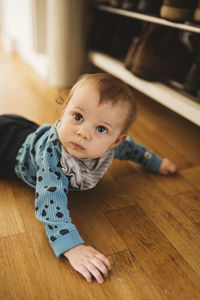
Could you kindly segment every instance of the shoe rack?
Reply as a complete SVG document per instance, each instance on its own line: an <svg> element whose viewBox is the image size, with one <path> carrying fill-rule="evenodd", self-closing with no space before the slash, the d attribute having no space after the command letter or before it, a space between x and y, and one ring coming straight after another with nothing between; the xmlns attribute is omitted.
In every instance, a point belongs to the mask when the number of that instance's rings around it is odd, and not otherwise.
<svg viewBox="0 0 200 300"><path fill-rule="evenodd" d="M137 77L127 69L125 68L124 63L104 53L96 51L89 51L89 59L92 64L106 72L110 73L126 82L127 84L165 106L179 114L199 126L200 126L200 103L196 102L188 95L181 93L175 89L168 86L163 83L159 82L151 82L141 79ZM121 9L102 5L97 5L96 8L97 9L111 13L117 14L126 17L137 19L144 21L189 31L200 34L200 26L185 24L177 23L168 21L161 18Z"/></svg>

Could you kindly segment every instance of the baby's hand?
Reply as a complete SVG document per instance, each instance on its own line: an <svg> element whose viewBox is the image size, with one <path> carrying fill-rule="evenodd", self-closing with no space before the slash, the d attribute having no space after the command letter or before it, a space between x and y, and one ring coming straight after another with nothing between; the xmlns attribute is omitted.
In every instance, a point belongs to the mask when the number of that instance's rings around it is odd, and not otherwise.
<svg viewBox="0 0 200 300"><path fill-rule="evenodd" d="M103 283L103 279L102 274L106 277L108 276L108 272L111 268L109 261L105 256L98 251L92 247L81 244L63 253L65 257L67 257L69 261L73 268L84 276L88 282L92 282L92 275L95 277L98 283Z"/></svg>
<svg viewBox="0 0 200 300"><path fill-rule="evenodd" d="M172 174L176 172L176 165L171 161L167 158L163 158L162 162L159 169L158 168L158 173L165 175Z"/></svg>

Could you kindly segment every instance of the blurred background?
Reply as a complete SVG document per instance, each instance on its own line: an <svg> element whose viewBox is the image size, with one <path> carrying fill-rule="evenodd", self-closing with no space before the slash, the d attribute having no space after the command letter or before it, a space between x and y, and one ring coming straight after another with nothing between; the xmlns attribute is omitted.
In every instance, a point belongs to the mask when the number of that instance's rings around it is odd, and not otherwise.
<svg viewBox="0 0 200 300"><path fill-rule="evenodd" d="M74 82L83 70L83 66L85 59L85 41L88 28L89 19L86 11L88 11L88 0L60 0L56 1L52 0L0 0L0 15L1 41L4 51L9 52L16 52L43 78L48 80L50 84L59 87L70 87Z"/></svg>

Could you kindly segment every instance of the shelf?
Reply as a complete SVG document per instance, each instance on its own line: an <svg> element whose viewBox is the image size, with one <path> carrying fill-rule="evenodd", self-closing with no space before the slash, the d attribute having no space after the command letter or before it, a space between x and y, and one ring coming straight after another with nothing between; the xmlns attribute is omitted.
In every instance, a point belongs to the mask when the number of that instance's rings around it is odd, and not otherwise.
<svg viewBox="0 0 200 300"><path fill-rule="evenodd" d="M136 89L151 98L162 104L172 110L181 115L187 119L200 126L200 104L183 95L175 90L159 82L152 82L146 81L135 76L128 70L124 67L124 63L117 60L103 53L91 51L89 53L89 61L99 68L119 78L125 82L132 87Z"/></svg>
<svg viewBox="0 0 200 300"><path fill-rule="evenodd" d="M125 10L117 8L107 6L103 5L97 5L96 7L97 9L111 13L117 14L128 17L145 21L162 25L175 28L192 32L200 34L200 26L190 25L179 23L168 21L164 19L157 17L136 12L132 11Z"/></svg>

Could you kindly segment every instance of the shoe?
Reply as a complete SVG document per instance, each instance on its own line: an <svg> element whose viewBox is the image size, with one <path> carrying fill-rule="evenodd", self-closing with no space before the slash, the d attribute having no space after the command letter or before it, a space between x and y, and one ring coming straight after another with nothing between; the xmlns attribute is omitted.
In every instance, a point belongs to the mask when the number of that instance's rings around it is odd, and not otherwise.
<svg viewBox="0 0 200 300"><path fill-rule="evenodd" d="M193 95L193 96L197 96L198 95L198 91L200 91L200 55L197 60L194 63L189 71L189 72L186 78L183 86L183 90Z"/></svg>
<svg viewBox="0 0 200 300"><path fill-rule="evenodd" d="M145 22L143 23L142 24L142 28L141 26L140 32L137 33L140 35L135 35L132 39L130 46L128 49L128 53L127 51L124 62L127 69L131 70L132 65L133 63L133 59L141 42L145 39L145 37L147 34L148 29L149 25L149 24Z"/></svg>
<svg viewBox="0 0 200 300"><path fill-rule="evenodd" d="M135 75L146 80L153 81L159 81L163 80L168 79L180 82L183 82L187 74L192 63L192 56L189 50L185 46L182 42L180 38L179 31L176 29L150 23L146 31L143 35L139 42L136 43L137 47L134 52L132 48L133 54L132 59L130 59L130 48L129 50L126 59L128 67L131 71Z"/></svg>
<svg viewBox="0 0 200 300"><path fill-rule="evenodd" d="M160 11L160 8L162 4L163 0L139 0L138 4L136 8L137 11L141 13L145 13L149 14L158 15Z"/></svg>
<svg viewBox="0 0 200 300"><path fill-rule="evenodd" d="M132 59L134 56L136 52L138 47L141 40L141 37L137 37L133 38L131 45L129 48L129 49L125 58L125 66L127 69L131 69L132 63Z"/></svg>
<svg viewBox="0 0 200 300"><path fill-rule="evenodd" d="M127 10L131 10L135 9L137 4L138 0L123 0L121 4L121 8Z"/></svg>
<svg viewBox="0 0 200 300"><path fill-rule="evenodd" d="M103 11L99 10L95 10L91 26L91 30L88 37L88 42L87 47L93 50L102 52L112 56L123 60L131 43L133 36L138 36L141 32L141 22L136 21L131 18L125 18L122 16L114 14L109 14Z"/></svg>
<svg viewBox="0 0 200 300"><path fill-rule="evenodd" d="M180 35L181 40L188 49L193 55L194 59L194 61L199 57L200 51L200 35L192 32L186 31L182 31L181 30Z"/></svg>
<svg viewBox="0 0 200 300"><path fill-rule="evenodd" d="M191 20L193 17L194 10L197 4L197 0L164 0L160 10L160 16L163 18L173 21L182 21Z"/></svg>
<svg viewBox="0 0 200 300"><path fill-rule="evenodd" d="M123 16L115 15L114 14L115 19L113 20L114 22L114 29L111 36L110 37L110 41L108 42L109 46L107 53L112 56L123 61L128 49L134 36L136 36L140 35L141 31L141 22L138 22L131 18L124 18Z"/></svg>
<svg viewBox="0 0 200 300"><path fill-rule="evenodd" d="M197 4L196 8L194 12L194 19L196 22L200 22L200 0L199 0Z"/></svg>

